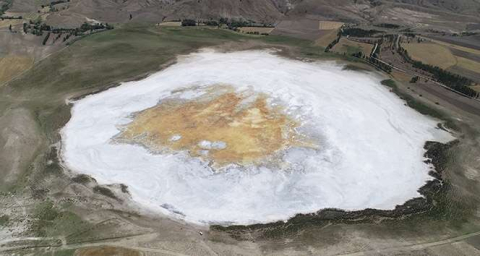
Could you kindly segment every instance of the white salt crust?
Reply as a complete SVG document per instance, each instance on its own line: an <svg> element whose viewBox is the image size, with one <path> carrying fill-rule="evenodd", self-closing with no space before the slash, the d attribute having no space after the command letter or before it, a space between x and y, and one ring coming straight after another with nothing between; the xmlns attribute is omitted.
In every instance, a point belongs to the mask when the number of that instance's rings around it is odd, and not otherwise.
<svg viewBox="0 0 480 256"><path fill-rule="evenodd" d="M91 175L101 183L122 183L127 185L134 201L146 209L198 224L250 224L286 220L298 213L310 213L325 208L336 208L348 210L359 210L367 208L390 209L420 195L417 190L432 178L427 174L431 167L424 163L424 142L431 140L445 142L454 138L436 127L437 122L405 106L403 101L380 84L380 78L372 74L342 70L342 66L331 62L310 63L282 58L269 51L248 51L223 53L205 50L200 52L180 57L178 63L141 81L129 82L75 102L71 119L62 130L62 156L67 166L76 172ZM167 154L155 154L138 145L116 143L111 139L120 133L119 127L130 122L134 113L156 105L162 98L171 97L171 91L179 88L209 86L216 84L229 84L241 91L247 88L267 94L287 107L286 112L304 123L300 130L318 138L319 150L295 148L286 151L283 156L284 165L273 167L263 166L246 168L231 166L220 172L215 172L203 161L189 157L187 153ZM187 91L178 98L196 98L202 93Z"/></svg>

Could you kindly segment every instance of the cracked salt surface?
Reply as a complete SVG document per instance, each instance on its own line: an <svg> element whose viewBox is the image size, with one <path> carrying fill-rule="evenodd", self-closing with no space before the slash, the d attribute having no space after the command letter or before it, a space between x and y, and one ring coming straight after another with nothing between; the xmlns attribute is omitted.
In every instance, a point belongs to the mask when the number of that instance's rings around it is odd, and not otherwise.
<svg viewBox="0 0 480 256"><path fill-rule="evenodd" d="M390 209L420 194L416 191L432 178L427 173L432 167L424 163L424 143L429 140L446 142L454 138L449 134L436 128L436 121L420 114L405 106L404 102L380 84L380 78L372 74L341 70L343 66L330 62L309 63L278 57L270 51L248 51L224 53L206 50L179 58L178 63L141 81L129 82L122 85L77 101L72 110L72 117L62 131L64 162L74 171L91 175L101 183L122 183L128 185L134 200L145 208L196 223L242 224L263 223L287 219L298 213L310 213L325 208L336 208L348 210L359 210L367 208ZM207 163L181 152L176 154L153 154L144 147L131 144L112 143L112 139L120 133L119 127L131 121L133 113L155 106L161 99L172 95L171 91L181 88L210 86L215 84L228 84L240 90L250 88L268 95L287 106L285 111L302 122L303 131L319 138L320 146L318 150L303 148L290 148L280 156L286 164L279 166L229 166L220 172L213 171ZM189 99L197 95L185 95L180 96ZM230 146L219 143L216 147Z"/></svg>

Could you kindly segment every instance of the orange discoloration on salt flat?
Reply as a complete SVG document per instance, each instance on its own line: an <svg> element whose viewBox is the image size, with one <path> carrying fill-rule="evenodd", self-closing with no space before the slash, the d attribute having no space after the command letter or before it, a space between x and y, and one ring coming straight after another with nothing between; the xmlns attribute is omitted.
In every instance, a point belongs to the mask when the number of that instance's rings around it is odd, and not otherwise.
<svg viewBox="0 0 480 256"><path fill-rule="evenodd" d="M210 88L205 95L190 101L183 101L176 99L165 100L156 106L138 113L132 122L126 126L119 139L143 144L151 149L160 150L188 151L190 155L210 161L216 166L222 166L233 163L243 165L259 162L281 150L293 146L313 146L294 129L300 125L296 121L284 114L281 108L268 106L267 96L263 94L254 94L250 92L237 93L227 87L220 87L215 89Z"/></svg>

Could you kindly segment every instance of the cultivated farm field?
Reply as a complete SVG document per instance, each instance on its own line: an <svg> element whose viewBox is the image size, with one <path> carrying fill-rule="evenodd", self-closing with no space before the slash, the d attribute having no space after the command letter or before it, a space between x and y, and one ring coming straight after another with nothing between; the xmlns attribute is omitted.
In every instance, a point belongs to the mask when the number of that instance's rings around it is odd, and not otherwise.
<svg viewBox="0 0 480 256"><path fill-rule="evenodd" d="M446 69L457 64L456 58L449 49L443 46L433 43L408 43L401 46L407 50L411 58L417 61L421 61L424 63L440 67L441 68Z"/></svg>
<svg viewBox="0 0 480 256"><path fill-rule="evenodd" d="M407 50L411 58L418 61L445 69L457 74L465 76L473 80L478 83L480 83L480 59L480 51L462 46L444 43L439 43L431 41L432 42L408 43L401 44Z"/></svg>
<svg viewBox="0 0 480 256"><path fill-rule="evenodd" d="M353 41L342 37L339 42L334 46L332 50L339 53L343 54L344 53L348 55L351 55L355 53L361 52L365 55L369 55L371 53L374 46L373 44L369 44L360 42Z"/></svg>

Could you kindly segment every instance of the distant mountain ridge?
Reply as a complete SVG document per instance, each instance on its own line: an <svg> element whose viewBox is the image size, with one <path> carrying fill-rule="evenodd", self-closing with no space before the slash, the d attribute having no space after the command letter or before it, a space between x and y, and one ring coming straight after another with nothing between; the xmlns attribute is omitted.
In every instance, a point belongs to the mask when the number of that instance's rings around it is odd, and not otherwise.
<svg viewBox="0 0 480 256"><path fill-rule="evenodd" d="M480 0L70 0L68 9L53 13L49 17L49 22L62 24L81 23L87 18L105 22L126 22L130 21L149 22L159 22L168 20L191 19L203 20L225 18L251 20L261 23L274 23L284 19L309 18L329 20L338 20L350 22L393 22L397 23L408 22L414 24L423 18L437 18L441 21L456 21L474 24L480 23ZM18 12L35 10L35 6L50 3L45 0L13 0L11 11Z"/></svg>

